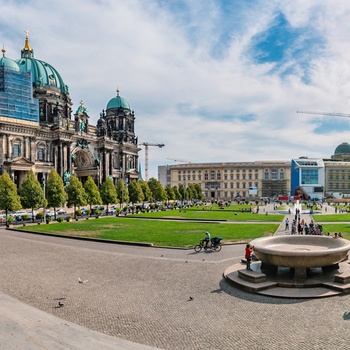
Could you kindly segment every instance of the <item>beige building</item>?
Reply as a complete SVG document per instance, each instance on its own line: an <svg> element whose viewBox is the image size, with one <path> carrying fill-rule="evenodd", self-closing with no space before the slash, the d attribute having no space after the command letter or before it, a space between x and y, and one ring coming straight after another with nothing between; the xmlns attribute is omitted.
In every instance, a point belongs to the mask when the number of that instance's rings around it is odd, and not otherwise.
<svg viewBox="0 0 350 350"><path fill-rule="evenodd" d="M291 165L290 161L256 161L252 162L207 163L195 163L158 166L158 178L164 187L167 185L175 186L201 183L203 194L206 199L210 199L231 200L237 197L248 198L252 198L271 197L281 195L289 195L290 187L290 169Z"/></svg>

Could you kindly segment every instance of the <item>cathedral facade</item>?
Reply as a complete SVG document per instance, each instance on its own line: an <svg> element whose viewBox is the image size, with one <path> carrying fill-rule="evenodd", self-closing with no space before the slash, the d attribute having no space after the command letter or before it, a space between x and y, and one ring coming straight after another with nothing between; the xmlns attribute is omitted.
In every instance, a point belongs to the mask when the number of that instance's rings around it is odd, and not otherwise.
<svg viewBox="0 0 350 350"><path fill-rule="evenodd" d="M138 167L138 139L135 134L135 116L128 102L118 94L108 102L106 109L102 111L96 125L90 124L88 111L82 100L74 114L68 87L56 69L49 64L34 57L34 51L30 45L27 30L24 47L21 51L21 59L13 60L5 56L6 49L2 49L2 58L0 58L0 171L9 173L15 183L19 186L25 178L28 171L33 170L40 182L44 183L50 170L54 167L66 185L69 181L70 177L73 173L84 183L88 176L92 176L98 186L109 177L116 184L120 178L127 182L139 178Z"/></svg>

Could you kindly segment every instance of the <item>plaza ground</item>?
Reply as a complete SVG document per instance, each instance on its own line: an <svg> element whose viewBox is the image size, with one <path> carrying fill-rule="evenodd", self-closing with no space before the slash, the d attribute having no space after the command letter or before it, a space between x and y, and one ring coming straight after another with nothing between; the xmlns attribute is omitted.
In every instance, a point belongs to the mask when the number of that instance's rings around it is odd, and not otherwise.
<svg viewBox="0 0 350 350"><path fill-rule="evenodd" d="M350 340L350 295L317 299L280 299L245 293L229 285L222 277L223 271L243 258L244 244L225 246L220 253L208 252L196 253L192 250L170 249L115 245L28 234L14 231L0 230L0 288L2 301L0 311L2 322L0 341L7 345L6 349L95 349L141 349L151 347L162 349L291 349L348 349ZM86 283L78 283L78 278L89 281ZM58 302L62 302L65 306L59 307Z"/></svg>

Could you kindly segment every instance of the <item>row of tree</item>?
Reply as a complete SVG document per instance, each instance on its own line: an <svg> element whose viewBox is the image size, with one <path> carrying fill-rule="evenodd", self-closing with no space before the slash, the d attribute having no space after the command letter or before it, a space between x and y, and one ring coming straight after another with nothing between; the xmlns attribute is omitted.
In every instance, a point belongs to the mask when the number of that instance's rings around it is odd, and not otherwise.
<svg viewBox="0 0 350 350"><path fill-rule="evenodd" d="M31 209L33 221L34 219L34 210L40 208L53 208L56 217L56 209L66 204L69 207L73 207L75 213L76 207L89 205L91 210L92 205L106 205L108 210L109 204L128 203L136 203L156 201L183 200L202 199L202 192L200 184L190 184L185 188L182 184L172 187L168 185L164 188L158 180L152 178L147 182L140 180L133 180L127 186L121 178L115 187L113 183L112 179L108 178L99 188L90 175L84 185L74 174L70 178L70 183L64 187L63 181L54 168L48 176L44 189L34 175L34 171L29 171L26 178L18 189L16 185L11 179L8 173L4 172L0 177L0 209L5 211L6 215L10 212L16 211L22 208Z"/></svg>

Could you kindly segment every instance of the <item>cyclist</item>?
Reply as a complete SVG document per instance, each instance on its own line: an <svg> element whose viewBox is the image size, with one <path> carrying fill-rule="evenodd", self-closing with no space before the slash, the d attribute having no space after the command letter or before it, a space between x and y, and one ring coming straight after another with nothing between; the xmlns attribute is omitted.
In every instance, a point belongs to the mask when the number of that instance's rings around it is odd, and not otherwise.
<svg viewBox="0 0 350 350"><path fill-rule="evenodd" d="M205 238L203 241L203 245L204 243L205 241L204 249L207 249L209 241L210 241L210 234L207 230Z"/></svg>

